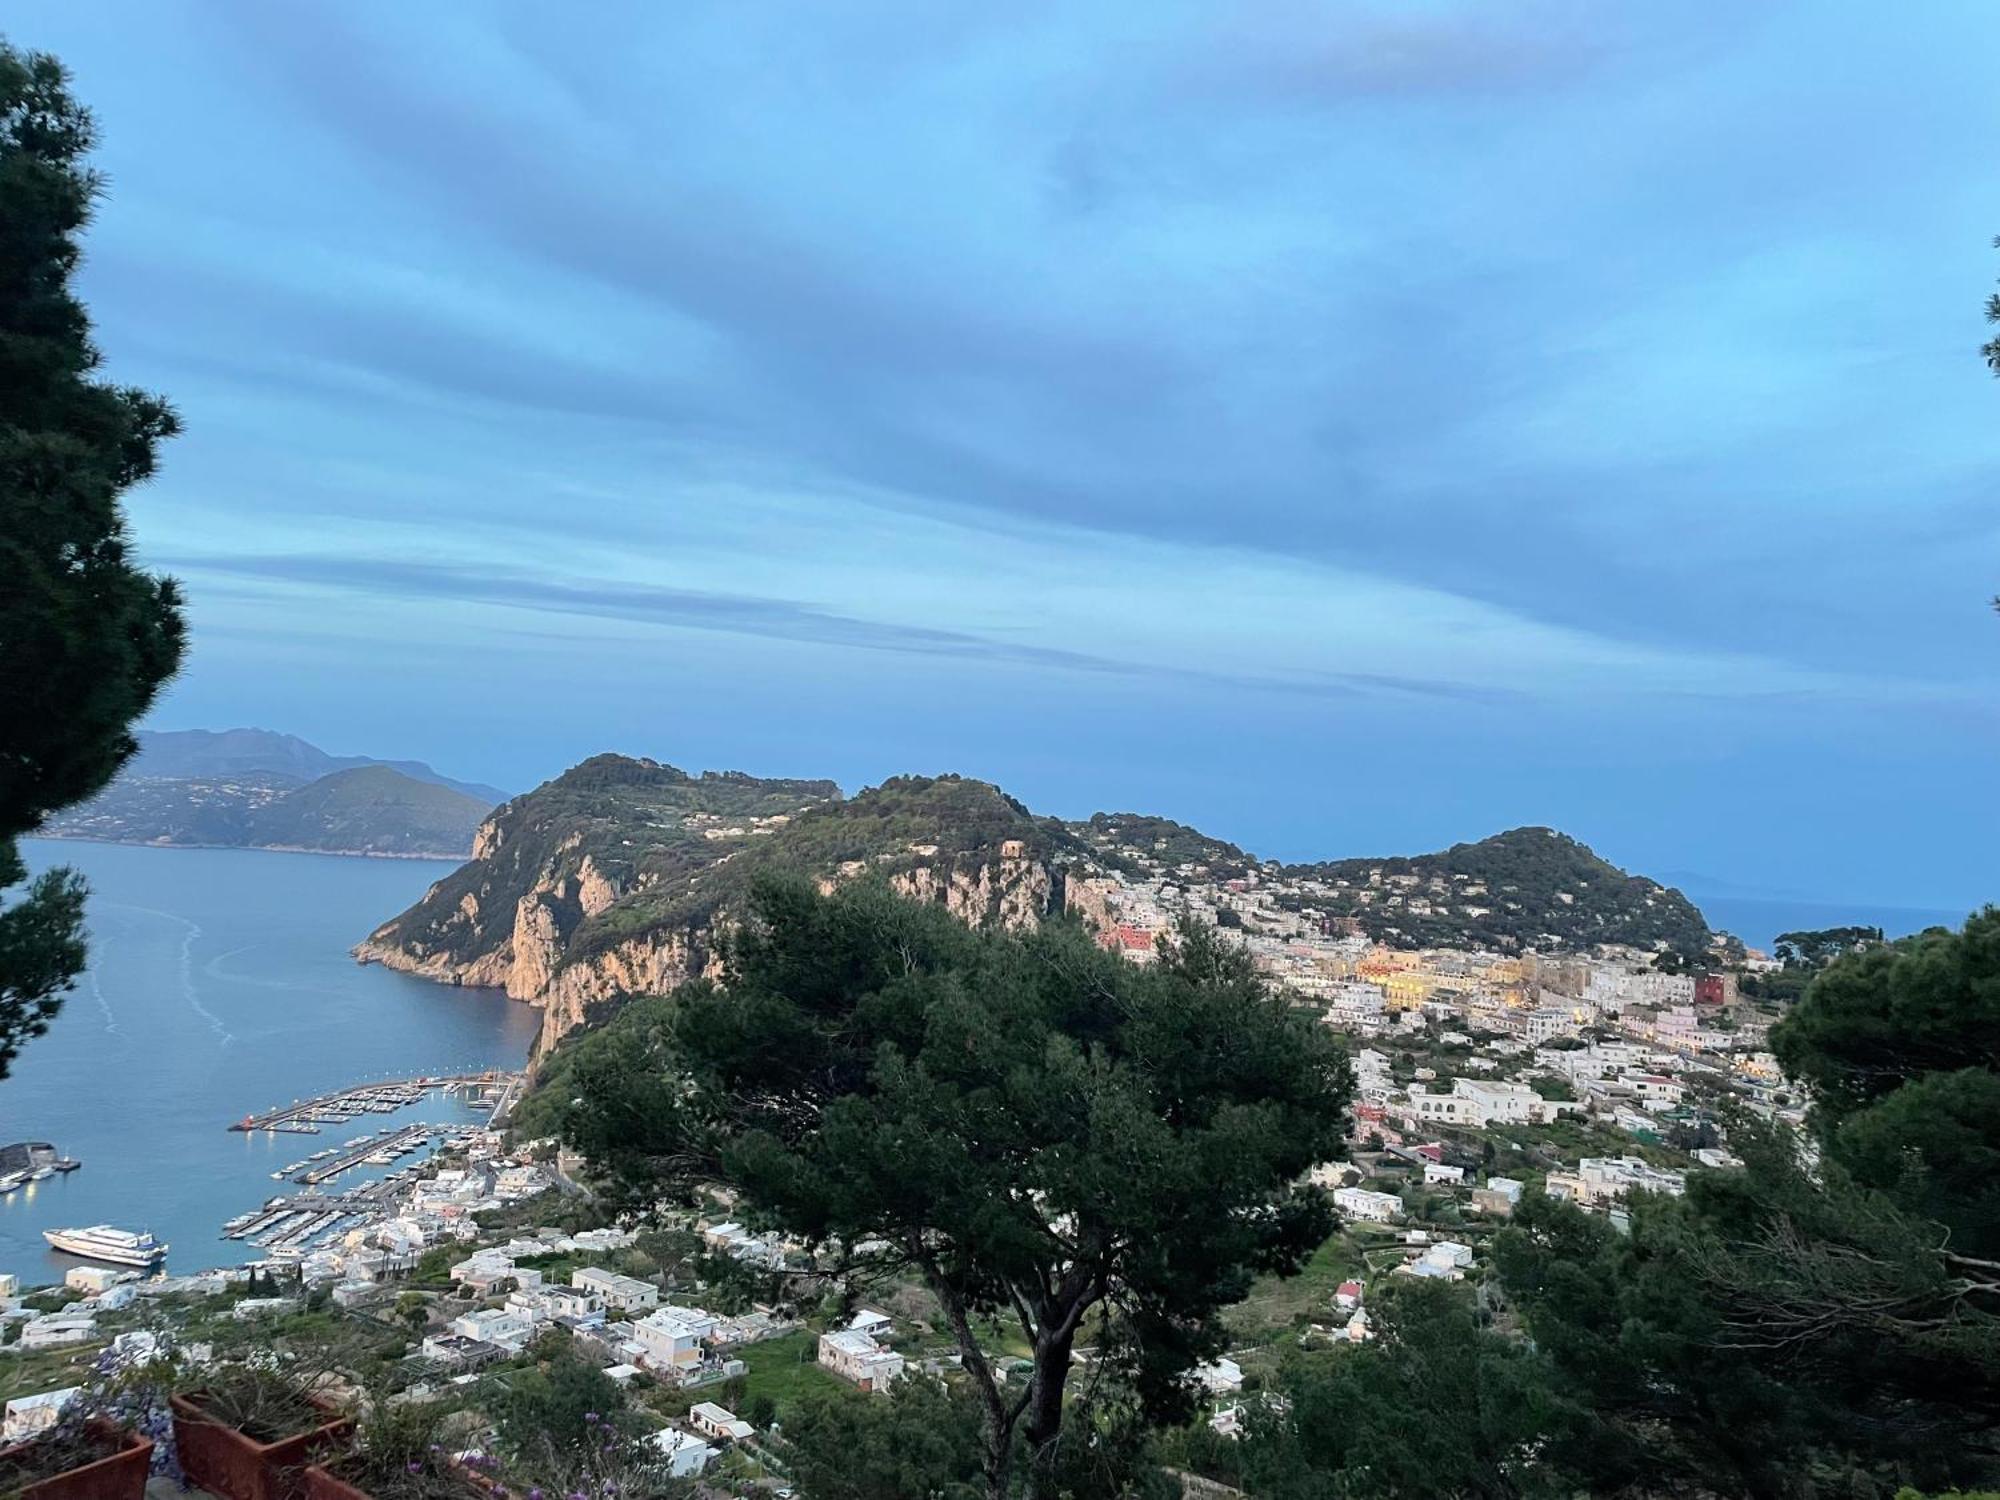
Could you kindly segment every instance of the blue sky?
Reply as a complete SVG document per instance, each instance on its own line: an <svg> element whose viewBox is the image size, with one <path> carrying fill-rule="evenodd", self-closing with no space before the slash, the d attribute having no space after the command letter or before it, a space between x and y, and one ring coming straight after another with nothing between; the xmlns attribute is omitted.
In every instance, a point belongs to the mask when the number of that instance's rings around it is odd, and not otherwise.
<svg viewBox="0 0 2000 1500"><path fill-rule="evenodd" d="M862 785L903 770L980 774L1047 811L1156 810L1281 857L1419 850L1528 821L1560 825L1626 865L1806 896L1962 907L2000 894L2000 618L2000 388L1979 367L1980 302L2000 272L2000 93L1991 86L2000 15L1990 4L1235 3L1036 5L194 3L26 7L11 36L61 53L101 120L110 185L83 277L113 374L169 392L188 426L133 512L146 555L187 581L196 647L156 726L264 725L521 788L600 748Z"/></svg>

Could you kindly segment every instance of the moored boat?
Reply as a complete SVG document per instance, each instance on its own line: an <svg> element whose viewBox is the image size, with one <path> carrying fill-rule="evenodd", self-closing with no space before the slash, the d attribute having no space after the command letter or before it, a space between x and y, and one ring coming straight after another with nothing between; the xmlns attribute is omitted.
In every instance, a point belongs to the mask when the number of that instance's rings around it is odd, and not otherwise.
<svg viewBox="0 0 2000 1500"><path fill-rule="evenodd" d="M117 1229L109 1225L97 1225L83 1228L44 1230L43 1237L55 1249L84 1258L119 1264L147 1267L154 1266L166 1256L169 1246L158 1241L150 1232L135 1233Z"/></svg>

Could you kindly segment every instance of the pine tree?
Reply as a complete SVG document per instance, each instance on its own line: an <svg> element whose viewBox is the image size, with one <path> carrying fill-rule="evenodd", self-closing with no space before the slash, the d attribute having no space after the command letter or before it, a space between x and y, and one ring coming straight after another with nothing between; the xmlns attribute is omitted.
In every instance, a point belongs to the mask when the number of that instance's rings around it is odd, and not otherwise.
<svg viewBox="0 0 2000 1500"><path fill-rule="evenodd" d="M87 312L70 287L81 253L78 237L103 186L86 159L96 137L91 114L72 97L64 68L51 56L21 52L0 40L0 1078L26 1040L43 1033L84 964L83 882L69 870L50 871L29 884L17 842L50 815L100 789L137 748L128 729L179 665L184 639L176 585L132 566L120 497L152 474L158 444L179 428L172 409L156 395L100 380Z"/></svg>

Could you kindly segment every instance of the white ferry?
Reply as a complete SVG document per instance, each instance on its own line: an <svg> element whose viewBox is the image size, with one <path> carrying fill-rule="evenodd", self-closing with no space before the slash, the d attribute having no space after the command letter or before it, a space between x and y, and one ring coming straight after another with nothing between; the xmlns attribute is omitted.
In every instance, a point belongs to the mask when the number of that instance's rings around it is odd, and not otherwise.
<svg viewBox="0 0 2000 1500"><path fill-rule="evenodd" d="M150 1232L135 1233L119 1230L107 1224L88 1227L43 1231L44 1238L55 1249L84 1258L149 1268L165 1258L169 1247L155 1239Z"/></svg>

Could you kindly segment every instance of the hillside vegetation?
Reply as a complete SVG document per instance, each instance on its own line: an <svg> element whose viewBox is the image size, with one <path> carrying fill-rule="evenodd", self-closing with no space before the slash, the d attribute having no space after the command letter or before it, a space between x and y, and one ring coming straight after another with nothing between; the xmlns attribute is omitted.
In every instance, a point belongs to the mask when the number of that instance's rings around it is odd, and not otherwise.
<svg viewBox="0 0 2000 1500"><path fill-rule="evenodd" d="M332 773L253 810L247 818L248 843L258 846L368 853L432 853L466 849L490 808L479 799L441 785L419 781L386 766L372 765Z"/></svg>
<svg viewBox="0 0 2000 1500"><path fill-rule="evenodd" d="M1410 947L1464 945L1503 948L1587 948L1600 943L1666 944L1682 952L1700 952L1710 932L1699 910L1680 892L1615 867L1578 841L1547 827L1524 827L1426 855L1343 860L1293 867L1290 873L1323 881L1330 889L1322 905L1358 921L1370 935Z"/></svg>

